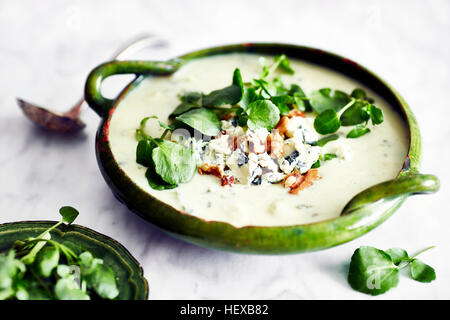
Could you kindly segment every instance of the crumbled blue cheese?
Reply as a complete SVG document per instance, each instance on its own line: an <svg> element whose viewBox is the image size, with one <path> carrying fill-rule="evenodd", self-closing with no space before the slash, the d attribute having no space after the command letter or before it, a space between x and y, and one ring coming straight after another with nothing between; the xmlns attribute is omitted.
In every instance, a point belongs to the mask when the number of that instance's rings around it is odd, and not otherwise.
<svg viewBox="0 0 450 320"><path fill-rule="evenodd" d="M253 131L248 129L246 130L238 125L236 120L221 121L221 134L209 141L198 140L194 138L187 138L173 135L171 139L193 150L198 166L208 165L213 166L218 166L225 175L232 175L237 183L248 185L258 185L266 183L279 183L296 168L300 172L305 174L318 159L321 152L321 147L310 145L313 141L317 141L318 137L308 119L300 117L292 117L288 122L286 134L289 138L283 141L283 156L278 159L272 158L267 152L267 139L269 132L264 128Z"/></svg>
<svg viewBox="0 0 450 320"><path fill-rule="evenodd" d="M298 116L299 117L293 117L288 120L286 127L286 134L288 137L297 139L304 143L311 144L318 140L318 135L313 127L313 123L312 119L302 117Z"/></svg>
<svg viewBox="0 0 450 320"><path fill-rule="evenodd" d="M353 156L351 148L346 144L339 139L339 140L332 141L326 144L324 148L323 153L328 153L337 155L338 159L343 160L352 160Z"/></svg>
<svg viewBox="0 0 450 320"><path fill-rule="evenodd" d="M216 138L211 140L208 145L209 150L210 150L216 154L219 154L230 155L232 152L230 144L230 137L231 139L233 138L228 135L220 135Z"/></svg>

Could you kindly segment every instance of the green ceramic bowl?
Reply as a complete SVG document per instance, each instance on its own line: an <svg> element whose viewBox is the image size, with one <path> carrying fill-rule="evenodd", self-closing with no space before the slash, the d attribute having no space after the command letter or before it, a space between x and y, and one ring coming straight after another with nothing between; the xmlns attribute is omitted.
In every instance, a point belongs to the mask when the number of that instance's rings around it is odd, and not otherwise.
<svg viewBox="0 0 450 320"><path fill-rule="evenodd" d="M52 239L65 244L77 253L81 253L80 248L91 251L95 257L103 259L106 265L112 268L116 279L119 290L118 300L148 300L148 282L144 277L142 268L125 247L113 239L90 229L77 225L65 225L63 224L52 230L51 233ZM25 221L2 224L0 226L0 252L6 252L11 248L15 240L20 240L37 236L56 223L51 221Z"/></svg>
<svg viewBox="0 0 450 320"><path fill-rule="evenodd" d="M189 53L168 61L113 61L102 64L93 70L88 77L85 88L85 97L91 108L97 112L102 119L96 138L96 149L98 162L103 176L117 198L131 210L158 227L176 237L201 246L240 252L276 254L301 252L324 249L349 241L368 232L390 217L411 194L436 192L439 188L439 181L435 176L418 173L421 153L421 141L418 125L411 110L401 96L384 81L370 71L355 62L332 53L308 47L283 44L253 44L248 43L210 48ZM206 221L177 210L144 192L123 172L115 160L109 144L109 124L114 111L128 93L146 76L167 76L176 71L183 63L201 57L232 52L245 52L274 55L284 53L289 57L314 63L332 69L363 83L385 99L402 117L409 130L410 140L409 151L397 178L361 191L347 205L339 218L312 224L281 227L249 227L237 228L227 223ZM109 76L127 73L136 74L136 79L129 84L115 100L105 99L101 93L102 81Z"/></svg>

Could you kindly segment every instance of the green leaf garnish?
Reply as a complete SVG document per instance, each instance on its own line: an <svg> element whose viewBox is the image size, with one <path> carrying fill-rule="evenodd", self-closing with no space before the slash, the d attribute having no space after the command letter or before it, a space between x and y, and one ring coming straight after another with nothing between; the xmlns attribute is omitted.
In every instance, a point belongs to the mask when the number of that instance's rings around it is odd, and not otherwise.
<svg viewBox="0 0 450 320"><path fill-rule="evenodd" d="M169 117L176 116L195 108L200 108L201 106L201 102L202 94L198 92L188 92L180 96L180 97L181 102L177 107L169 116Z"/></svg>
<svg viewBox="0 0 450 320"><path fill-rule="evenodd" d="M149 140L142 140L137 143L139 144L138 145L136 151L136 162L144 166L148 167L153 164L152 156L152 152L153 150L156 146L156 144L155 144Z"/></svg>
<svg viewBox="0 0 450 320"><path fill-rule="evenodd" d="M317 132L324 135L336 132L340 127L341 125L337 112L333 109L328 109L324 111L314 119L314 127Z"/></svg>
<svg viewBox="0 0 450 320"><path fill-rule="evenodd" d="M274 57L274 62L277 63L278 63L280 69L281 69L291 74L294 74L295 72L290 65L290 62L286 56L287 55L282 54Z"/></svg>
<svg viewBox="0 0 450 320"><path fill-rule="evenodd" d="M337 158L337 156L338 155L334 154L327 153L323 155L323 160L326 161L327 161Z"/></svg>
<svg viewBox="0 0 450 320"><path fill-rule="evenodd" d="M410 274L413 279L417 281L422 282L428 283L436 279L436 274L434 268L422 262L421 260L417 259L413 259L411 266Z"/></svg>
<svg viewBox="0 0 450 320"><path fill-rule="evenodd" d="M347 138L357 138L362 136L370 132L370 129L362 125L358 125L347 134Z"/></svg>
<svg viewBox="0 0 450 320"><path fill-rule="evenodd" d="M383 293L394 287L396 287L399 281L399 271L397 266L393 262L391 256L382 250L376 249L377 248L363 246L357 249L352 256L348 276L349 283L354 290L373 295L378 295Z"/></svg>
<svg viewBox="0 0 450 320"><path fill-rule="evenodd" d="M232 85L218 90L212 91L210 94L203 96L202 103L204 107L220 106L226 104L234 105L238 103L242 98L244 92L244 88L241 75L240 70L236 68L233 74L233 81Z"/></svg>
<svg viewBox="0 0 450 320"><path fill-rule="evenodd" d="M390 255L395 265L399 265L402 261L410 259L409 258L408 253L404 249L395 247L397 248L392 248L387 250L386 252Z"/></svg>
<svg viewBox="0 0 450 320"><path fill-rule="evenodd" d="M360 88L356 88L352 91L351 96L352 97L361 100L367 100L367 97L366 92L362 89Z"/></svg>
<svg viewBox="0 0 450 320"><path fill-rule="evenodd" d="M339 111L351 101L351 99L348 94L342 91L336 90L332 90L329 88L323 88L312 92L310 96L310 102L313 110L320 114L327 110L333 110L337 112Z"/></svg>
<svg viewBox="0 0 450 320"><path fill-rule="evenodd" d="M317 142L313 143L314 146L318 146L322 147L324 146L329 142L339 139L339 135L335 134L331 134L331 135L326 136L318 140Z"/></svg>
<svg viewBox="0 0 450 320"><path fill-rule="evenodd" d="M44 247L37 255L35 262L38 271L41 276L46 277L50 277L54 269L58 266L60 257L60 252L58 248L53 246Z"/></svg>
<svg viewBox="0 0 450 320"><path fill-rule="evenodd" d="M277 124L280 118L280 111L271 101L267 100L257 100L248 105L246 112L248 116L247 125L250 130L256 130L260 128L265 128L269 131L273 129Z"/></svg>
<svg viewBox="0 0 450 320"><path fill-rule="evenodd" d="M360 124L365 122L370 119L370 114L363 108L367 105L366 102L360 101L356 101L353 105L344 112L342 114L340 118L340 119L342 126L351 126Z"/></svg>
<svg viewBox="0 0 450 320"><path fill-rule="evenodd" d="M420 254L434 247L429 247L421 251L410 259L406 250L399 248L392 248L386 251L381 250L373 247L364 246L356 250L352 256L348 276L348 281L352 288L361 292L373 295L379 295L397 286L399 279L399 270L404 268L410 265L410 275L412 279L422 282L430 282L436 279L436 275L434 269L416 258Z"/></svg>
<svg viewBox="0 0 450 320"><path fill-rule="evenodd" d="M52 240L50 232L55 228L63 223L72 223L78 215L78 211L71 207L63 207L59 210L63 219L36 237L14 242L14 246L18 251L12 249L6 254L0 253L0 300L10 299L27 300L46 300L50 299L71 300L89 300L91 293L95 292L99 297L107 299L115 299L119 293L113 271L99 259L95 258L90 252L86 251L78 256L74 251L62 243ZM77 273L76 268L82 271ZM87 262L91 263L86 267Z"/></svg>
<svg viewBox="0 0 450 320"><path fill-rule="evenodd" d="M74 208L69 206L65 206L60 208L59 212L63 219L61 220L64 222L68 224L70 224L76 219L79 214L79 212Z"/></svg>
<svg viewBox="0 0 450 320"><path fill-rule="evenodd" d="M291 109L291 107L290 106L296 103L296 101L293 96L286 95L283 95L279 96L272 96L271 101L277 106L279 110L281 115L288 115Z"/></svg>
<svg viewBox="0 0 450 320"><path fill-rule="evenodd" d="M196 162L192 151L174 142L164 140L156 143L157 147L152 150L152 157L155 167L155 171L163 180L169 184L175 184L186 183L192 179L196 170Z"/></svg>
<svg viewBox="0 0 450 320"><path fill-rule="evenodd" d="M54 290L55 297L60 300L90 300L90 296L80 289L76 281L72 278L66 277L68 278L60 278L56 283Z"/></svg>
<svg viewBox="0 0 450 320"><path fill-rule="evenodd" d="M112 299L116 298L119 293L115 282L114 275L112 271L109 267L105 265L102 259L94 258L90 252L87 251L80 254L80 261L81 273L85 280L88 288L94 289L97 294L101 297L107 299Z"/></svg>
<svg viewBox="0 0 450 320"><path fill-rule="evenodd" d="M170 184L166 182L156 173L153 162L148 166L145 175L149 184L153 189L158 190L163 190L176 188L179 185L175 184Z"/></svg>
<svg viewBox="0 0 450 320"><path fill-rule="evenodd" d="M182 114L175 119L191 127L208 136L214 136L220 133L221 125L220 127L220 122L216 114L211 110L203 108L198 109L194 109Z"/></svg>
<svg viewBox="0 0 450 320"><path fill-rule="evenodd" d="M257 93L256 94L256 89L252 87L248 88L245 88L242 100L240 102L240 107L244 110L246 110L249 104L259 99L259 97Z"/></svg>

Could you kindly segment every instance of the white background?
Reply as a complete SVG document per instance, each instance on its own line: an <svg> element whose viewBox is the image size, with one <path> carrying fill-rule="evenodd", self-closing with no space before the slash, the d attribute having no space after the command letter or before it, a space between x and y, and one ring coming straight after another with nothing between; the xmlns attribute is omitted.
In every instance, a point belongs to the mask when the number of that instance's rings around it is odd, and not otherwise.
<svg viewBox="0 0 450 320"><path fill-rule="evenodd" d="M429 245L437 245L436 249L425 253L422 259L436 268L437 280L430 284L422 284L402 276L399 287L377 298L396 299L414 298L437 299L450 299L450 233L449 188L450 130L449 121L450 1L142 1L18 1L0 0L0 222L40 219L58 219L57 209L63 205L73 205L81 211L77 222L113 237L125 245L142 264L150 284L150 299L192 298L309 299L375 299L351 290L346 281L349 260L354 250L361 245L370 245L385 249L394 246L403 247L413 253ZM284 256L261 256L236 254L200 248L174 239L157 230L130 212L114 198L100 175L94 153L94 137L99 118L86 107L81 114L88 126L83 133L70 137L60 137L37 130L22 115L15 102L18 96L61 111L69 108L81 95L85 79L90 69L109 58L120 45L138 35L149 31L168 40L171 47L151 54L147 58L166 57L217 44L247 41L286 42L313 46L333 51L355 60L373 70L395 87L409 103L417 117L423 134L423 172L438 174L442 185L440 192L434 195L412 197L384 224L368 234L347 244L321 252Z"/></svg>

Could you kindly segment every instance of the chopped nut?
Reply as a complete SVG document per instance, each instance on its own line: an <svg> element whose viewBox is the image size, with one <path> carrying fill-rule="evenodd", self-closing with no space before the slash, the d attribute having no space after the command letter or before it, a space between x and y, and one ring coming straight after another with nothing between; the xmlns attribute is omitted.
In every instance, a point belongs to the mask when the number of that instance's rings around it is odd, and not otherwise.
<svg viewBox="0 0 450 320"><path fill-rule="evenodd" d="M235 183L234 176L228 175L226 175L221 178L221 185L224 186L230 186L230 187Z"/></svg>
<svg viewBox="0 0 450 320"><path fill-rule="evenodd" d="M266 152L267 136L263 139L259 136L255 134L250 134L247 136L249 151L251 153L260 154Z"/></svg>
<svg viewBox="0 0 450 320"><path fill-rule="evenodd" d="M222 178L223 174L222 169L218 166L214 166L206 164L205 164L198 168L198 173L201 175L207 174L208 175L213 175L217 177Z"/></svg>
<svg viewBox="0 0 450 320"><path fill-rule="evenodd" d="M279 133L282 137L284 136L287 129L288 119L290 119L286 116L282 116L275 128Z"/></svg>
<svg viewBox="0 0 450 320"><path fill-rule="evenodd" d="M288 115L288 118L290 118L298 116L305 118L306 116L307 115L303 112L297 109L294 109L290 111Z"/></svg>
<svg viewBox="0 0 450 320"><path fill-rule="evenodd" d="M277 129L275 129L268 135L267 140L267 151L273 159L274 158L280 158L283 154L283 142L284 140Z"/></svg>
<svg viewBox="0 0 450 320"><path fill-rule="evenodd" d="M286 179L285 179L284 183L284 187L286 188L290 188L292 186L297 183L297 177L292 175L290 176Z"/></svg>
<svg viewBox="0 0 450 320"><path fill-rule="evenodd" d="M313 184L313 180L317 180L321 178L318 169L310 169L307 173L303 175L301 180L296 180L299 182L294 185L290 187L290 189L289 193L294 194L298 194L298 192L304 189L305 189Z"/></svg>

